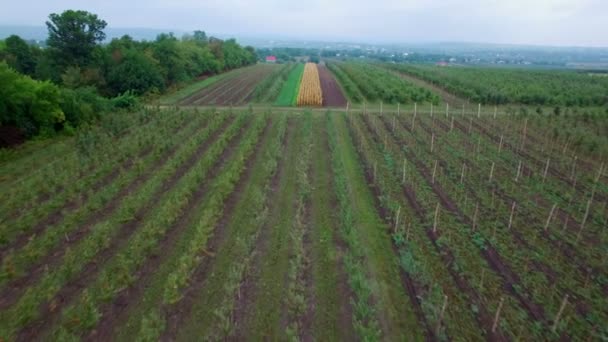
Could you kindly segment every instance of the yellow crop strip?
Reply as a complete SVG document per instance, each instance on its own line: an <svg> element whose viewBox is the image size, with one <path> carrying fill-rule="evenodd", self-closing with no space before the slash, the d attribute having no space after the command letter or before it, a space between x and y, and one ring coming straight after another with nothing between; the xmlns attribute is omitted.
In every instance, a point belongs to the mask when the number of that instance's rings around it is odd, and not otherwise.
<svg viewBox="0 0 608 342"><path fill-rule="evenodd" d="M297 106L321 106L323 102L322 93L317 65L314 63L306 63L298 95L297 102Z"/></svg>

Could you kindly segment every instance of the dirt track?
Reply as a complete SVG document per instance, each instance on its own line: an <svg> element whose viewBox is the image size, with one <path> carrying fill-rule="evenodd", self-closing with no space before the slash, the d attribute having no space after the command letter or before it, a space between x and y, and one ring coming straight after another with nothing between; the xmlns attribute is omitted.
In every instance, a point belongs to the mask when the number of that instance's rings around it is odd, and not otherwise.
<svg viewBox="0 0 608 342"><path fill-rule="evenodd" d="M318 69L321 85L323 97L323 107L343 107L347 105L347 101L339 85L334 77L325 65L318 64Z"/></svg>

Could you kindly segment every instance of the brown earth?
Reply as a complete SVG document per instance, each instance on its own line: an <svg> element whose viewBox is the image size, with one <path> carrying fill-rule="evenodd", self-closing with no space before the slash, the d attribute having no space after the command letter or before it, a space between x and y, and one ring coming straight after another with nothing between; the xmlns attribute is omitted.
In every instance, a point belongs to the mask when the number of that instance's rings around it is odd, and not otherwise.
<svg viewBox="0 0 608 342"><path fill-rule="evenodd" d="M336 80L333 75L325 65L318 64L318 71L322 90L323 100L322 107L346 107L347 101L344 95L340 86Z"/></svg>

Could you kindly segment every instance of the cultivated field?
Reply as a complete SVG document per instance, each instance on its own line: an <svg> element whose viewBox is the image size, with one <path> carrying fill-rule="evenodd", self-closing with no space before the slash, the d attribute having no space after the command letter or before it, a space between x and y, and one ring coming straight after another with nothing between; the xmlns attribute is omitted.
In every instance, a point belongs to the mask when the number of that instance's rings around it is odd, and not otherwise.
<svg viewBox="0 0 608 342"><path fill-rule="evenodd" d="M299 90L297 101L298 106L321 106L323 102L323 96L317 66L315 63L306 63L301 83Z"/></svg>
<svg viewBox="0 0 608 342"><path fill-rule="evenodd" d="M273 73L280 66L264 64L259 64L252 66L235 70L193 94L179 101L178 105L242 105L251 102L253 99L255 90L257 85Z"/></svg>
<svg viewBox="0 0 608 342"><path fill-rule="evenodd" d="M340 86L332 74L325 65L320 64L318 67L318 71L322 90L323 98L323 107L346 107L347 101L344 95Z"/></svg>
<svg viewBox="0 0 608 342"><path fill-rule="evenodd" d="M548 115L533 120L518 115L434 110L402 106L397 110L333 112L303 110L267 112L152 111L108 117L97 127L0 165L2 190L0 232L0 337L4 340L240 340L467 340L599 340L607 336L608 307L607 230L608 177L603 163L567 138L548 134L557 125ZM271 68L254 67L255 76Z"/></svg>

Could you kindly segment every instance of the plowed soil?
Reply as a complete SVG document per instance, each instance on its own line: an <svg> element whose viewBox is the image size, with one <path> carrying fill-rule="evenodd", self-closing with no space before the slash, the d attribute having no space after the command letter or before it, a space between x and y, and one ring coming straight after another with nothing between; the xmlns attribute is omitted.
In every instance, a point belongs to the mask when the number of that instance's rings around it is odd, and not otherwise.
<svg viewBox="0 0 608 342"><path fill-rule="evenodd" d="M318 69L321 85L323 97L323 107L343 107L347 105L347 101L338 83L334 77L325 65L318 64Z"/></svg>

